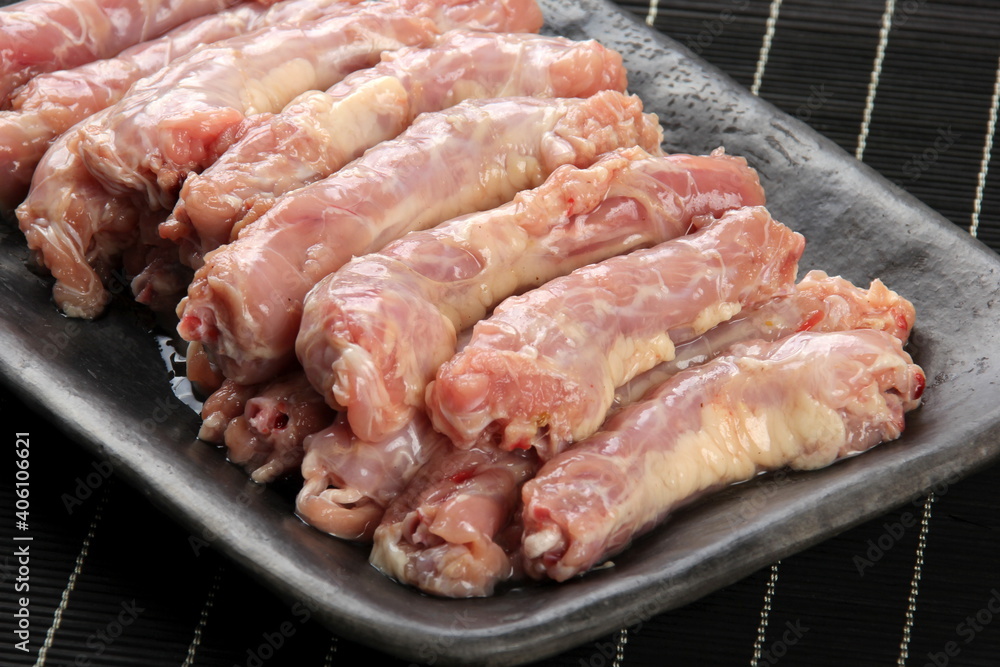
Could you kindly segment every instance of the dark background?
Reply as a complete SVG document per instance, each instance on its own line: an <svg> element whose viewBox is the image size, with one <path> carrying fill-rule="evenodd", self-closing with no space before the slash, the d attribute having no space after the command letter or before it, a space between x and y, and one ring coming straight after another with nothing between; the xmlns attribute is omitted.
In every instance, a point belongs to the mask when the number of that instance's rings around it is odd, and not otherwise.
<svg viewBox="0 0 1000 667"><path fill-rule="evenodd" d="M707 2L661 0L653 5L623 2L621 6L682 43L767 100L809 124L850 152L864 161L995 250L1000 252L1000 165L992 152L1000 81L1000 4L991 0L944 2L924 1L727 0ZM0 400L11 462L16 431L29 431L32 437L31 574L32 654L14 652L10 632L15 593L13 470L3 475L0 572L0 664L91 665L272 665L407 664L356 644L304 618L149 503L139 494L3 389ZM937 665L1000 665L1000 604L1000 466L994 466L762 570L695 603L540 663L544 665Z"/></svg>

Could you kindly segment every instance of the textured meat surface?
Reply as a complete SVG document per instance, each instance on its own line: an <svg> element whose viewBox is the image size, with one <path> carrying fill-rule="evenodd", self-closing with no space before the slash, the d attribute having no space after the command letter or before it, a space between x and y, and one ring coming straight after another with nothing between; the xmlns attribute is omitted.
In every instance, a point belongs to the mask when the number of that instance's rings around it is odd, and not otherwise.
<svg viewBox="0 0 1000 667"><path fill-rule="evenodd" d="M14 207L23 199L33 170L53 140L79 122L118 101L135 81L157 71L174 59L203 43L231 37L244 32L252 19L265 11L258 3L245 3L214 15L201 17L179 27L159 38L133 46L114 57L95 61L70 69L39 75L22 87L11 101L12 110L0 112L0 177L0 206ZM10 179L15 179L18 185L11 184Z"/></svg>
<svg viewBox="0 0 1000 667"><path fill-rule="evenodd" d="M0 112L0 208L13 208L24 198L33 170L50 144L60 135L77 123L120 100L136 80L152 74L201 45L237 36L254 28L275 23L316 18L322 9L342 0L324 0L320 2L299 0L279 5L267 10L258 2L245 2L215 14L199 17L177 27L161 37L137 44L110 58L95 61L73 68L39 75L20 88L11 100L11 110Z"/></svg>
<svg viewBox="0 0 1000 667"><path fill-rule="evenodd" d="M592 434L600 425L613 401L615 388L674 355L675 345L699 335L743 309L792 290L804 238L772 219L764 207L749 207L730 211L697 233L585 267L501 304L491 317L475 325L471 344L441 367L427 391L427 406L436 427L464 447L482 437L495 438L503 449L538 446L543 459L549 458L570 443Z"/></svg>
<svg viewBox="0 0 1000 667"><path fill-rule="evenodd" d="M223 443L226 429L232 421L243 414L247 402L257 394L259 385L251 385L241 384L229 379L225 379L218 388L204 401L201 414L202 422L198 437L203 440L214 443Z"/></svg>
<svg viewBox="0 0 1000 667"><path fill-rule="evenodd" d="M649 529L675 508L700 492L753 477L758 472L786 467L802 470L816 469L901 435L905 412L916 407L925 382L923 372L914 365L898 339L881 331L862 330L838 333L798 333L774 343L746 344L728 355L676 375L641 402L621 411L596 435L547 463L523 489L524 555L528 574L561 581L585 571L621 549L636 535Z"/></svg>
<svg viewBox="0 0 1000 667"><path fill-rule="evenodd" d="M311 88L328 87L348 73L376 62L382 50L428 41L434 33L431 22L411 17L397 9L356 11L346 4L340 12L303 26L277 26L262 29L194 52L135 85L103 122L86 125L80 146L88 167L110 190L125 193L132 189L143 193L152 207L170 209L181 181L189 171L197 171L212 163L232 140L227 135L249 114L278 111L296 95Z"/></svg>
<svg viewBox="0 0 1000 667"><path fill-rule="evenodd" d="M425 592L448 597L489 596L497 583L513 576L516 563L511 557L518 523L514 515L518 500L518 490L538 469L538 460L533 451L506 452L492 447L475 447L465 450L452 450L433 459L419 471L406 489L389 507L375 532L370 561L379 570L399 581L416 587Z"/></svg>
<svg viewBox="0 0 1000 667"><path fill-rule="evenodd" d="M434 430L424 415L417 415L398 431L379 441L364 441L357 437L342 416L329 427L306 438L304 444L305 457L300 468L305 481L296 499L296 512L302 519L323 531L345 539L370 540L388 505L403 491L420 468L429 461L451 449L446 437Z"/></svg>
<svg viewBox="0 0 1000 667"><path fill-rule="evenodd" d="M913 309L909 302L887 289L877 279L867 290L858 288L845 280L813 270L800 282L792 294L775 298L715 327L701 336L677 347L677 357L636 378L616 393L614 412L638 400L647 389L661 384L688 366L700 364L735 346L761 337L778 338L804 330L828 332L864 328L886 333L901 341L905 340L913 324ZM451 493L448 489L463 482L461 474L447 479L439 473L425 472L408 492L410 499L423 497L416 484L431 485L436 490L420 502L423 509L404 523L401 518L418 506L411 500L406 513L397 508L380 537L389 544L382 548L380 558L392 557L388 568L405 582L417 585L430 584L436 592L451 591L458 595L481 594L519 570L520 555L510 541L513 534L519 546L523 519L514 499L504 500L504 506L515 508L504 523L498 519L491 523L503 528L494 534L476 532L478 554L496 553L487 546L491 541L514 561L485 557L476 567L451 570L446 565L456 552L472 558L467 549L437 545L429 551L411 538L421 522L420 516L429 516L428 506ZM468 586L450 579L474 572L474 583ZM518 484L508 484L502 490L515 496L521 492ZM466 494L479 492L476 488L465 488ZM496 488L485 488L486 493L496 493ZM429 471L442 462L430 464ZM586 478L575 483L587 485Z"/></svg>
<svg viewBox="0 0 1000 667"><path fill-rule="evenodd" d="M244 466L251 474L251 478L258 483L271 482L295 470L303 460L303 442L306 437L326 427L335 418L335 414L311 387L301 371L293 371L256 389L251 397L246 399L244 412L234 417L225 428L224 437L230 460Z"/></svg>
<svg viewBox="0 0 1000 667"><path fill-rule="evenodd" d="M125 275L130 276L130 289L136 301L157 312L173 313L184 294L193 274L190 268L180 262L176 245L158 235L157 229L166 217L166 211L149 211L142 202L136 204L146 212L138 226L138 236L133 244L123 252L122 262ZM111 196L120 199L128 199L118 196Z"/></svg>
<svg viewBox="0 0 1000 667"><path fill-rule="evenodd" d="M0 112L0 211L12 210L22 202L28 191L34 171L40 159L54 138L45 121L37 112L20 113L7 110Z"/></svg>
<svg viewBox="0 0 1000 667"><path fill-rule="evenodd" d="M452 31L427 49L407 48L386 54L377 66L354 73L326 92L313 91L303 94L276 115L262 114L246 119L240 130L240 138L209 168L185 181L178 204L161 232L166 236L192 244L193 266L203 254L230 240L232 228L257 200L270 198L328 176L375 144L396 137L421 113L444 109L466 99L515 96L584 97L604 89L625 90L626 79L620 56L593 41L575 42L563 38L534 35Z"/></svg>
<svg viewBox="0 0 1000 667"><path fill-rule="evenodd" d="M71 130L57 139L37 167L28 196L16 210L19 225L40 266L44 266L54 276L53 298L64 313L71 317L94 318L101 314L113 294L130 289L139 301L158 310L174 309L190 280L191 271L178 262L176 245L158 237L157 228L166 215L163 211L155 212L133 198L110 193L94 178L84 164L78 149L79 134Z"/></svg>
<svg viewBox="0 0 1000 667"><path fill-rule="evenodd" d="M129 282L120 270L122 253L136 242L138 229L146 213L130 199L111 195L90 174L79 155L77 132L68 132L55 142L36 168L28 198L15 210L19 225L39 263L50 271L56 281L52 293L57 304L68 316L92 318L101 313L111 297L108 287L120 292Z"/></svg>
<svg viewBox="0 0 1000 667"><path fill-rule="evenodd" d="M423 403L425 388L439 367L455 353L456 332L474 324L503 299L584 266L634 249L670 240L732 208L765 203L756 173L741 159L718 154L711 156L674 155L654 158L638 147L610 153L588 169L563 166L535 190L520 193L512 202L493 210L462 217L426 231L412 232L378 252L359 257L318 283L307 298L296 344L298 356L314 387L325 395L328 404L345 406L353 430L365 439L379 439L404 424Z"/></svg>
<svg viewBox="0 0 1000 667"><path fill-rule="evenodd" d="M0 44L0 108L6 107L13 92L36 74L75 67L99 59L111 57L126 48L155 37L191 19L218 11L232 4L233 0L26 0L0 10L0 32L4 37Z"/></svg>
<svg viewBox="0 0 1000 667"><path fill-rule="evenodd" d="M456 216L505 204L520 191L540 185L549 174L564 163L587 167L606 151L637 144L658 153L661 136L657 118L642 113L640 100L612 91L604 91L585 99L506 98L501 100L467 101L443 112L424 114L399 138L382 143L329 178L289 193L261 218L243 228L237 240L210 253L197 273L178 312L181 318L178 329L184 339L202 341L226 377L253 383L278 372L294 360L294 344L307 291L354 256L374 251L407 232L430 227Z"/></svg>
<svg viewBox="0 0 1000 667"><path fill-rule="evenodd" d="M857 329L872 329L886 332L903 342L907 340L915 320L915 309L909 301L892 291L876 278L867 289L857 287L845 279L814 270L806 274L791 294L781 296L745 311L688 342L677 346L676 357L647 371L616 390L614 404L616 408L639 400L647 391L690 365L704 362L724 352L733 344L753 340L773 341L800 331L830 332Z"/></svg>
<svg viewBox="0 0 1000 667"><path fill-rule="evenodd" d="M447 437L435 430L422 412L417 412L405 425L395 432L377 441L363 440L354 433L343 413L327 428L305 439L304 444L305 456L301 468L304 483L296 499L296 513L306 522L325 532L346 539L370 541L389 504L399 496L422 467L451 450L451 444ZM460 337L459 346L468 342L470 332L465 330Z"/></svg>
<svg viewBox="0 0 1000 667"><path fill-rule="evenodd" d="M492 20L518 22L505 14L506 5L476 0L463 4L412 1L407 3L367 4L359 8L337 5L319 20L296 26L271 26L198 50L134 85L130 93L113 107L115 111L103 123L86 125L80 151L92 173L112 192L140 191L153 208L172 209L179 187L188 173L206 168L232 143L238 125L247 115L278 111L299 94L310 89L326 89L351 72L376 64L382 52L407 45L430 44L440 30L455 27L455 17L474 22ZM489 26L498 29L508 29L507 25Z"/></svg>

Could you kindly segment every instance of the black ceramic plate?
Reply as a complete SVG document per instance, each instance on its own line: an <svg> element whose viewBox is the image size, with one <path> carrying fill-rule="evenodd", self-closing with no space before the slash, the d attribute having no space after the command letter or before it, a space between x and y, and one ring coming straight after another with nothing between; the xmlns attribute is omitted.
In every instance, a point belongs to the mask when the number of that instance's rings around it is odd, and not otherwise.
<svg viewBox="0 0 1000 667"><path fill-rule="evenodd" d="M539 659L692 600L972 470L1000 456L1000 394L996 385L1000 355L1000 263L994 254L825 139L746 92L715 69L600 0L543 0L549 31L576 38L593 37L625 54L632 88L663 121L668 149L704 153L718 146L745 157L760 171L774 216L806 235L808 243L802 271L818 267L864 285L876 276L913 301L919 314L912 349L930 379L924 406L912 416L902 439L819 472L758 480L731 488L681 513L616 559L614 566L561 585L530 585L486 599L454 601L429 598L385 579L368 565L365 550L322 535L297 521L285 496L254 485L215 448L195 440L199 418L172 395L158 347L134 309L118 308L97 322L70 321L57 313L49 297L49 281L26 272L24 240L6 223L0 251L0 369L6 382L52 417L71 435L189 527L193 535L218 547L291 601L309 605L334 631L409 659L443 663L507 664Z"/></svg>

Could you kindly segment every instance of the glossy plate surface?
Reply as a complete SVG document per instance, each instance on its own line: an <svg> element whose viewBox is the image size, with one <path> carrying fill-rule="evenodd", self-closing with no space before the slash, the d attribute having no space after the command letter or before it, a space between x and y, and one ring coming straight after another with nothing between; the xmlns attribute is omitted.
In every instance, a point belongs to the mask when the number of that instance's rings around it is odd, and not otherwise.
<svg viewBox="0 0 1000 667"><path fill-rule="evenodd" d="M387 580L368 565L364 549L321 535L294 518L289 497L254 485L215 448L196 440L199 418L173 396L158 346L139 311L120 307L94 323L60 317L49 297L50 281L27 272L24 238L6 219L0 241L0 368L5 382L47 413L79 443L113 463L117 471L200 537L220 549L291 601L312 606L320 619L345 636L413 660L441 663L508 664L537 660L693 600L779 559L905 502L940 483L949 482L1000 457L1000 335L1000 260L982 245L803 125L753 96L712 67L600 0L542 0L549 31L575 38L593 37L624 54L630 73L630 87L663 122L668 149L701 154L722 144L730 153L744 155L761 174L774 216L807 236L802 273L815 267L865 285L875 276L914 302L918 316L911 349L929 377L924 406L910 417L904 438L822 471L755 480L726 490L684 511L617 558L614 565L562 585L528 585L487 599L455 601L429 598Z"/></svg>

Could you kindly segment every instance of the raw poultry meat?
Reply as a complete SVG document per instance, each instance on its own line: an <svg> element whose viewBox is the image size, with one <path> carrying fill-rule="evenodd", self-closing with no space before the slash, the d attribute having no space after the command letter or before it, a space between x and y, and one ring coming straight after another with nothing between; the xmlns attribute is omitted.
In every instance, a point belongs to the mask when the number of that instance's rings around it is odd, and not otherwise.
<svg viewBox="0 0 1000 667"><path fill-rule="evenodd" d="M389 504L404 490L419 470L432 460L445 455L452 449L450 439L434 429L423 411L418 411L402 428L378 441L361 440L352 430L342 411L329 427L306 438L303 443L304 455L301 471L304 481L296 500L296 513L306 522L327 533L346 539L369 541ZM466 345L472 331L466 330L459 336L458 347Z"/></svg>
<svg viewBox="0 0 1000 667"><path fill-rule="evenodd" d="M138 227L149 214L129 198L112 196L97 182L86 168L78 152L79 134L70 131L57 139L37 167L28 197L16 210L19 225L40 266L46 267L55 279L53 298L66 315L93 319L103 311L111 297L111 291L120 291L128 286L128 277L120 270L122 253L136 242Z"/></svg>
<svg viewBox="0 0 1000 667"><path fill-rule="evenodd" d="M371 561L392 576L432 593L449 596L485 595L524 566L533 577L564 580L600 563L676 508L705 491L781 466L803 469L819 467L900 435L904 412L917 406L926 379L896 341L904 341L913 323L913 307L876 281L866 292L815 271L786 294L775 286L778 297L758 307L754 301L724 300L718 309L707 308L680 330L641 340L619 335L604 346L611 362L599 394L605 400L608 388L629 378L600 412L615 416L605 430L576 443L587 431L565 430L571 419L545 407L525 423L512 423L505 404L499 416L452 448L450 435L438 432L420 410L423 397L429 395L440 419L441 392L449 392L445 431L457 414L460 428L471 425L460 414L479 399L481 377L495 370L478 366L454 386L422 391L437 362L395 379L405 397L393 417L373 416L382 397L354 409L359 425L354 430L344 414L331 425L334 413L297 370L269 381L277 371L293 365L281 333L302 306L298 284L250 303L262 311L261 321L241 320L230 329L267 327L275 313L278 352L275 356L269 340L234 361L220 344L214 318L206 329L198 318L186 322L202 335L192 346L205 349L227 370L237 369L259 384L241 385L227 379L208 411L203 433L224 439L233 460L253 469L252 479L265 483L293 469L308 452L302 468L306 481L297 501L300 514L325 531L354 539L376 538ZM91 137L79 131L54 146L49 163L40 171L36 201L50 197L49 209L24 208L28 239L41 262L55 266L57 300L68 314L92 317L101 311L109 294L138 273L131 285L139 301L159 307L170 300L185 276L177 246L155 233L181 182L216 157L235 138L269 130L272 152L293 153L290 144L279 146L270 114L253 118L259 99L270 97L260 108L276 109L293 93L249 90L238 124L207 129L212 138L192 152L206 155L204 162L164 165L163 154L146 165L139 188L104 177L107 163L78 148ZM480 318L504 297L543 282L582 263L604 259L603 253L621 254L633 246L597 249L606 239L586 247L586 261L561 246L566 263L549 275L539 271L529 278L513 260L506 259L516 281L502 294L498 288L464 310L462 301L444 297L418 324L437 318L450 343L445 357L454 351L454 332ZM87 96L81 87L79 99L69 99L46 120L34 115L35 126L4 126L10 112L0 113L0 142L22 152L5 164L0 145L0 205L17 198L35 158L19 159L55 136L47 122L70 124ZM160 227L166 236L189 245L183 257L196 267L205 252L226 241L253 236L255 222L281 226L268 216L272 195L292 189L286 184L269 193L236 197L238 216L249 209L248 217L206 245L175 219ZM400 110L412 97L405 87L369 72L356 78L358 95L340 109L379 106L401 130L416 113ZM470 258L451 247L456 260L447 267L419 261L424 247L403 242L394 260L419 273L422 281L454 282ZM343 259L329 260L330 250L313 243L285 275L308 275L309 285ZM30 81L0 105L26 105L28 117L33 113L29 95L62 80L62 71ZM414 304L442 294L413 287L404 271L391 284ZM390 275L400 267L372 258L349 265L347 272L380 271ZM830 335L812 333L844 326L871 328L880 332L849 332L854 341L843 345ZM228 309L245 294L234 297L226 265L210 289L222 288ZM324 93L312 90L294 101L304 109L331 106ZM330 389L330 405L351 405L358 392L335 395L336 382L323 380L320 389ZM444 0L450 20L479 11L459 0ZM667 387L683 382L685 392L707 388L708 397L695 409L688 394ZM379 123L373 123L364 145L386 140ZM561 216L580 215L568 211L582 202L572 196L556 208ZM512 321L490 333L488 320L485 338L511 336ZM463 250L487 252L492 260L508 248L488 245ZM380 246L392 236L373 234L362 253ZM692 228L716 224L714 211L705 218L694 217ZM217 368L205 362L202 375L222 383ZM693 340L689 338L735 311L740 313ZM497 224L500 212L468 217ZM621 210L602 201L602 220ZM343 166L354 154L344 150L331 169ZM396 331L394 337L412 335L421 328L414 325ZM652 388L643 407L625 407ZM574 315L558 321L556 328L570 331ZM268 247L271 257L288 258L284 248ZM578 350L601 335L573 340ZM607 508L621 506L625 512L609 520ZM119 70L110 79L119 83L132 75ZM548 296L535 304L544 319ZM514 170L530 171L538 166L519 162ZM651 423L660 436L656 441L645 432ZM584 321L599 308L584 305ZM435 336L419 336L423 345L433 345ZM578 444L581 458L563 450ZM324 341L310 353L321 358ZM425 0L400 0L409 8ZM3 60L0 66L0 89L5 84ZM355 214L353 201L340 210ZM338 377L331 364L321 372ZM317 339L324 326L308 330ZM249 283L257 277L249 272L241 277ZM462 90L463 97L487 96ZM674 356L671 361L652 367L658 360ZM93 219L78 223L87 210ZM606 458L620 459L618 470ZM27 8L46 4L28 0ZM472 264L490 264L476 256ZM544 467L537 481L527 482ZM397 253L394 245L383 256ZM452 225L470 224L463 218ZM739 342L757 336L761 341Z"/></svg>
<svg viewBox="0 0 1000 667"><path fill-rule="evenodd" d="M86 127L111 125L120 108L112 106L88 119L68 132L77 136L60 138L59 145L38 169L40 173L36 180L37 192L30 194L18 215L25 233L31 232L30 243L56 277L55 300L70 315L92 318L101 313L110 295L101 284L100 276L119 270L121 253L137 236L138 219L151 219L148 207L132 198L134 194L108 191L89 174L84 173L81 145L91 138ZM153 304L176 302L175 293L186 273L170 253L176 252L163 244L149 245L150 268L139 266L135 272L140 274L134 289L144 303ZM317 5L292 3L273 6L261 19L290 25L317 12L347 14L350 5L327 2ZM449 16L453 13L480 12L484 21L493 19L496 8L451 4L444 10ZM523 11L530 21L534 5L528 5ZM404 18L399 21L408 26L415 20ZM69 194L65 199L60 193L61 188ZM81 257L95 262L93 268ZM141 245L137 251L148 249Z"/></svg>
<svg viewBox="0 0 1000 667"><path fill-rule="evenodd" d="M626 79L620 56L593 41L579 42L530 34L488 33L463 30L450 32L428 49L406 48L385 54L377 66L354 73L326 92L312 91L302 94L277 115L259 114L246 119L239 131L240 138L209 168L186 179L172 217L161 228L161 234L189 247L183 254L195 268L205 253L229 241L233 227L245 212L295 188L326 177L379 142L393 138L410 125L417 114L444 109L466 99L517 96L558 97L586 97L602 89L625 90Z"/></svg>
<svg viewBox="0 0 1000 667"><path fill-rule="evenodd" d="M191 19L216 12L232 4L237 0L25 0L0 10L0 32L5 36L0 45L0 109L6 108L12 93L32 77L43 72L72 68L98 59L111 57L128 47L151 39Z"/></svg>
<svg viewBox="0 0 1000 667"><path fill-rule="evenodd" d="M251 478L258 483L271 482L298 468L303 458L303 441L307 436L324 428L334 420L335 414L311 387L301 370L295 370L261 386L254 387L245 403L243 412L234 416L224 430L224 440L230 460L245 467L251 474ZM236 399L242 398L236 391Z"/></svg>
<svg viewBox="0 0 1000 667"><path fill-rule="evenodd" d="M177 246L157 236L157 228L167 214L162 211L154 212L133 197L116 195L105 190L84 165L78 150L79 134L71 131L59 137L43 157L36 170L28 196L16 210L19 226L34 254L37 264L46 268L55 279L52 298L67 316L91 319L101 314L114 293L131 289L137 300L156 310L173 309L190 281L191 271L177 260ZM106 109L97 115L110 112Z"/></svg>
<svg viewBox="0 0 1000 667"><path fill-rule="evenodd" d="M173 59L206 42L231 37L244 32L252 19L266 11L261 4L244 3L219 13L198 18L159 38L133 46L114 57L90 62L75 68L39 75L23 86L11 100L11 110L0 113L0 208L13 208L25 197L33 170L53 140L77 123L119 100L135 81L160 69Z"/></svg>
<svg viewBox="0 0 1000 667"><path fill-rule="evenodd" d="M209 396L221 387L225 379L212 364L202 345L196 342L188 344L184 355L187 379L192 385L193 392L198 396Z"/></svg>
<svg viewBox="0 0 1000 667"><path fill-rule="evenodd" d="M409 233L380 251L357 258L318 283L306 300L296 346L298 357L312 383L330 405L345 407L353 431L364 440L380 440L406 423L423 404L425 388L441 364L454 355L457 332L481 320L499 301L581 267L637 248L657 244L682 235L734 207L763 205L764 195L756 174L743 160L720 153L709 156L673 155L654 158L638 147L610 153L588 169L563 166L536 189L519 194L512 202L493 210L466 216L428 230Z"/></svg>
<svg viewBox="0 0 1000 667"><path fill-rule="evenodd" d="M676 357L647 371L616 390L613 409L639 400L651 388L691 365L704 362L720 354L736 343L752 340L773 341L799 331L829 332L856 329L872 329L886 332L903 342L907 340L915 320L915 310L911 303L885 286L879 279L873 280L868 289L863 289L838 276L828 276L824 271L814 270L807 273L790 294L776 298L718 325L697 338L676 347Z"/></svg>
<svg viewBox="0 0 1000 667"><path fill-rule="evenodd" d="M61 130L64 122L117 99L138 75L157 68L189 47L222 31L237 30L254 19L258 24L293 22L312 18L335 4L332 0L316 3L301 1L278 4L265 12L256 4L248 4L194 21L191 28L182 26L161 39L135 46L119 58L92 63L76 70L37 77L15 97L22 112L0 112L0 174L0 204L17 202L23 195L23 180L37 170L29 195L16 212L21 228L40 261L55 276L54 300L70 316L90 318L100 315L110 298L109 290L120 291L136 273L143 273L135 293L148 303L168 302L186 286L178 283L186 274L170 257L171 249L144 234L147 244L139 239L140 222L154 227L162 221L129 195L110 194L86 169L78 149L80 134L73 128L57 139L38 164L33 164L33 152L48 145L54 128ZM133 253L149 259L130 272L122 270L122 253L133 247ZM83 122L100 123L112 112L102 111Z"/></svg>
<svg viewBox="0 0 1000 667"><path fill-rule="evenodd" d="M305 439L305 459L301 468L305 481L297 499L297 513L311 525L345 539L370 539L388 504L404 489L422 464L448 454L450 440L432 428L421 411L402 429L379 442L360 441L341 414L332 426ZM905 342L914 321L913 305L876 280L864 290L841 278L828 276L820 271L811 271L797 284L794 292L767 302L717 326L701 336L677 347L677 357L635 378L616 392L612 412L640 399L645 390L663 382L683 368L712 359L734 344L758 338L772 340L803 330L834 331L867 328L887 332ZM423 474L425 484L433 475Z"/></svg>
<svg viewBox="0 0 1000 667"><path fill-rule="evenodd" d="M176 193L187 173L209 166L231 141L233 132L246 115L278 110L303 90L329 86L350 72L373 64L383 50L428 41L435 33L431 22L413 17L390 5L379 5L383 10L358 10L345 5L340 13L303 26L278 26L266 28L198 50L134 85L102 123L89 123L81 133L81 153L90 171L112 192L123 194L138 190L153 208L172 208Z"/></svg>
<svg viewBox="0 0 1000 667"><path fill-rule="evenodd" d="M561 581L585 571L621 550L637 535L647 531L678 506L706 491L750 478L760 472L786 467L798 470L816 469L899 436L904 428L904 413L917 407L926 379L895 337L878 330L829 333L802 332L773 343L753 343L739 346L727 355L676 375L642 401L620 411L598 434L548 462L523 489L523 552L527 574Z"/></svg>
<svg viewBox="0 0 1000 667"><path fill-rule="evenodd" d="M746 308L792 290L804 239L773 219L762 206L731 210L696 233L582 268L499 305L490 317L476 325L469 346L443 365L427 391L427 406L435 426L461 446L469 446L481 438L495 440L502 449L537 447L544 461L572 442L592 434L600 425L613 400L615 388L657 364L673 357L675 345L697 336Z"/></svg>
<svg viewBox="0 0 1000 667"><path fill-rule="evenodd" d="M259 2L245 2L214 14L193 19L162 36L133 46L113 57L95 61L74 68L39 75L20 88L11 100L11 110L0 112L0 208L14 208L25 197L33 170L50 144L77 123L120 100L135 81L156 72L200 45L233 37L265 25L315 19L330 6L345 0L294 0L266 9Z"/></svg>
<svg viewBox="0 0 1000 667"><path fill-rule="evenodd" d="M456 495L466 473L454 476L454 467L465 461L460 450L436 455L387 515L375 536L376 546L372 562L403 582L437 594L486 595L518 568L520 537L512 544L511 535L520 535L523 527L519 510L491 518L488 525L499 527L495 536L481 530L475 534L475 549L459 541L449 546L435 541L432 552L424 548L431 543L418 537L432 532L435 519L447 523L460 519L457 515L445 521L442 500ZM831 277L819 271L812 271L798 284L792 294L777 297L720 324L699 337L677 347L677 357L634 379L617 392L611 415L642 398L644 391L663 383L681 370L703 363L737 345L763 337L780 338L806 329L827 332L866 328L886 333L904 342L913 324L913 305L876 280L866 291L839 277ZM536 457L527 461L519 458L505 459L498 450L490 465L502 465L505 460L514 463L517 479L525 480L533 476L542 463ZM497 497L498 489L492 488L485 491L493 500L489 506L496 511L518 506L519 485L506 484L502 491L511 495L501 502ZM453 571L449 563L464 562L478 558L479 562ZM499 546L507 558L501 558L491 544ZM475 487L463 489L466 495L477 493ZM522 466L533 464L535 468L525 474ZM451 471L449 479L438 471ZM466 577L465 581L452 581L456 577Z"/></svg>
<svg viewBox="0 0 1000 667"><path fill-rule="evenodd" d="M444 453L451 441L432 428L421 410L401 430L378 442L364 442L351 430L343 415L329 428L306 439L302 471L305 481L297 502L297 513L306 521L324 531L348 539L369 539L385 508L424 463ZM914 323L914 306L876 279L868 289L860 289L848 281L816 270L809 272L789 295L777 297L722 323L697 338L677 346L676 357L642 374L617 390L610 413L639 400L645 392L685 368L714 358L735 344L755 339L775 340L799 331L839 331L855 329L872 329L886 332L905 342Z"/></svg>
<svg viewBox="0 0 1000 667"><path fill-rule="evenodd" d="M138 226L138 237L122 254L123 273L130 278L130 289L136 301L156 312L172 314L185 292L193 274L191 269L180 262L176 245L158 235L158 226L166 217L166 211L151 211L141 202L136 202L136 206L144 212ZM123 199L112 195L111 199Z"/></svg>
<svg viewBox="0 0 1000 667"><path fill-rule="evenodd" d="M256 395L260 386L259 384L242 384L226 378L221 384L203 403L201 412L202 422L198 435L199 439L213 443L223 443L226 429L232 421L244 413L247 402Z"/></svg>
<svg viewBox="0 0 1000 667"><path fill-rule="evenodd" d="M330 427L304 438L304 459L301 467L304 483L296 499L296 511L305 521L323 531L342 538L356 540L370 540L388 505L401 493L424 464L449 450L452 446L446 437L433 429L426 417L419 412L401 429L377 442L360 440L341 415Z"/></svg>
<svg viewBox="0 0 1000 667"><path fill-rule="evenodd" d="M100 123L88 123L81 131L80 150L89 170L113 193L140 192L152 208L172 209L182 181L191 172L207 168L232 142L240 123L247 115L278 111L305 90L328 88L351 72L376 64L383 52L407 45L430 44L441 31L464 25L500 30L529 30L540 26L540 14L533 0L465 0L402 0L391 3L367 3L359 7L338 5L318 20L297 26L271 26L197 50L133 86L131 90Z"/></svg>
<svg viewBox="0 0 1000 667"><path fill-rule="evenodd" d="M55 137L39 113L35 112L20 113L6 110L0 112L0 212L12 210L23 200L28 191L33 173L39 161Z"/></svg>
<svg viewBox="0 0 1000 667"><path fill-rule="evenodd" d="M510 557L519 539L518 523L509 521L517 506L519 489L539 468L535 450L509 452L488 446L453 451L433 459L418 472L402 494L387 508L381 524L375 530L370 562L381 571L394 579L417 587L425 592L448 597L470 597L491 595L497 582L514 577L516 562Z"/></svg>
<svg viewBox="0 0 1000 667"><path fill-rule="evenodd" d="M657 153L662 134L655 116L643 114L638 98L604 90L587 99L508 98L490 101L467 101L442 112L424 114L399 138L381 143L331 177L287 194L266 215L245 227L237 240L208 254L179 307L179 334L188 341L201 340L224 375L246 384L274 376L294 360L294 343L307 290L356 255L371 252L409 231L430 227L459 215L504 204L524 189L539 186L552 171L564 164L588 166L603 153L624 146L638 145Z"/></svg>

